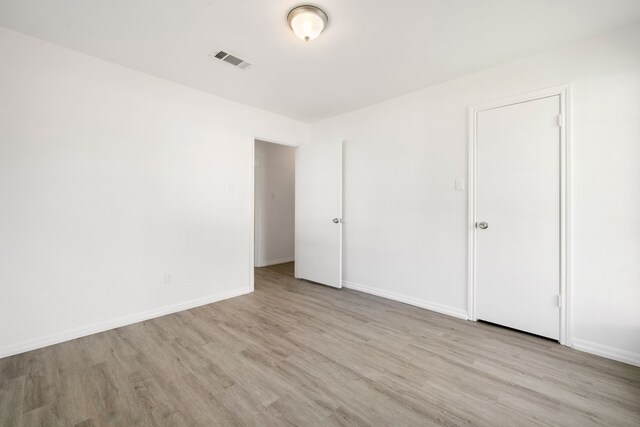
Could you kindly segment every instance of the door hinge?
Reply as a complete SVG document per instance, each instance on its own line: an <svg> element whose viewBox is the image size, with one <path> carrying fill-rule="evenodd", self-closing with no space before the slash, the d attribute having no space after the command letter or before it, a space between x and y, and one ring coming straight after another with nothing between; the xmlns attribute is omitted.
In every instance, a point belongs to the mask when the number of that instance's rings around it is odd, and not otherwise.
<svg viewBox="0 0 640 427"><path fill-rule="evenodd" d="M564 127L563 118L562 114L559 114L557 117L557 123L558 127Z"/></svg>

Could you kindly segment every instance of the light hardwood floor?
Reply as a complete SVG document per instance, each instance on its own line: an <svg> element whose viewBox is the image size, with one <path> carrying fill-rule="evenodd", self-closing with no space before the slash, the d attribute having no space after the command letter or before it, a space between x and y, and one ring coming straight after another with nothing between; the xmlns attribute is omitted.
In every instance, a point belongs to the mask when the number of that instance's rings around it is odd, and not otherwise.
<svg viewBox="0 0 640 427"><path fill-rule="evenodd" d="M292 263L256 270L255 293L0 360L0 426L40 425L105 425L122 426L145 425L251 425L268 426L291 425L503 425L640 426L640 369L573 350L544 339L485 324L468 322L354 291L334 289L298 281L292 277Z"/></svg>

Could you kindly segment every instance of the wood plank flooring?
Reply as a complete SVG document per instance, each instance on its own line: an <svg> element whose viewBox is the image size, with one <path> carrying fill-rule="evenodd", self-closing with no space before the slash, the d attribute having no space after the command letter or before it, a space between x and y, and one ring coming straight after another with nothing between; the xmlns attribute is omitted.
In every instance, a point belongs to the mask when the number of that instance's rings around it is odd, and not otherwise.
<svg viewBox="0 0 640 427"><path fill-rule="evenodd" d="M486 324L468 322L350 290L338 290L299 281L292 277L292 263L256 270L255 293L0 360L0 426L83 426L106 425L118 426L317 425L469 425L640 426L640 369L569 349L551 341Z"/></svg>

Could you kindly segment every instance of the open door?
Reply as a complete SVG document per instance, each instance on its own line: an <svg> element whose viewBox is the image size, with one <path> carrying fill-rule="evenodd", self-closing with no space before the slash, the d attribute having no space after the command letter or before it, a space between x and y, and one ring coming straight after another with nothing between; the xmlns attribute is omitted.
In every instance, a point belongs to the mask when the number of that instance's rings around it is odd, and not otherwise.
<svg viewBox="0 0 640 427"><path fill-rule="evenodd" d="M295 218L295 277L338 288L342 288L342 140L332 140L306 144L298 147L296 151Z"/></svg>

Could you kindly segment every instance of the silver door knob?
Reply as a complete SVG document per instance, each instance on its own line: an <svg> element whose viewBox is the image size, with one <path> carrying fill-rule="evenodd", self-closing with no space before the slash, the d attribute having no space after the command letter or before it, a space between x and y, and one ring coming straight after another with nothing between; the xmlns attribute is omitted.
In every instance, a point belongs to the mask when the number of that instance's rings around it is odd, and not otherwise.
<svg viewBox="0 0 640 427"><path fill-rule="evenodd" d="M486 222L479 222L478 224L477 222L477 227L481 229L483 229L483 230L488 228L488 223Z"/></svg>
<svg viewBox="0 0 640 427"><path fill-rule="evenodd" d="M342 221L338 218L335 218L331 221L333 221L333 223L337 224L341 222Z"/></svg>

